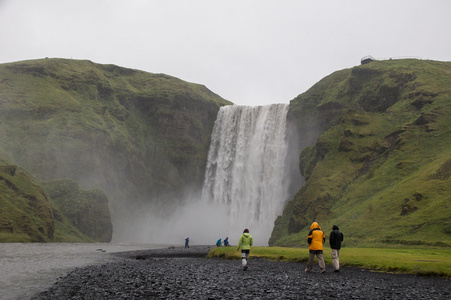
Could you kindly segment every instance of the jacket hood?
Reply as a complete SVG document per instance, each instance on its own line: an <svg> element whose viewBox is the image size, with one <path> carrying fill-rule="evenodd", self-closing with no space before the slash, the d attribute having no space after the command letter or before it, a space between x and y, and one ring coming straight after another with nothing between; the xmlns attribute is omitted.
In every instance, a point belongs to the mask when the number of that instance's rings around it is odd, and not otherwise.
<svg viewBox="0 0 451 300"><path fill-rule="evenodd" d="M250 233L243 233L244 236L250 236Z"/></svg>
<svg viewBox="0 0 451 300"><path fill-rule="evenodd" d="M337 225L333 225L333 230L339 230L339 227Z"/></svg>
<svg viewBox="0 0 451 300"><path fill-rule="evenodd" d="M310 228L311 230L316 229L322 230L321 229L321 228L317 222L313 222Z"/></svg>

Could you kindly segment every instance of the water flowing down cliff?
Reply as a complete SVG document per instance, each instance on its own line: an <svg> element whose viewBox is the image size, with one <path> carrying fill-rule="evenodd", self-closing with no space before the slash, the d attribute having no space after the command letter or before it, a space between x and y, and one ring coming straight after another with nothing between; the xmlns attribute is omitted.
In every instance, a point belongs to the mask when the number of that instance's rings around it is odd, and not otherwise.
<svg viewBox="0 0 451 300"><path fill-rule="evenodd" d="M286 120L289 105L283 104L273 104L275 105L253 107L245 106L226 106L220 108L213 130L210 147L202 196L202 200L226 209L220 213L227 213L228 231L235 235L241 232L245 228L249 228L257 244L266 245L272 231L276 217L280 215L289 196L290 177L287 157L288 153L288 144Z"/></svg>

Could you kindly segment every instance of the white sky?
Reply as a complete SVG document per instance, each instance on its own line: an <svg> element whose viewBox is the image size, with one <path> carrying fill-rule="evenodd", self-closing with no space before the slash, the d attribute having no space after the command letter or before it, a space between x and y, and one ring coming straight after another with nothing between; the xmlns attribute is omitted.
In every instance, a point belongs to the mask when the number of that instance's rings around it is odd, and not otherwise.
<svg viewBox="0 0 451 300"><path fill-rule="evenodd" d="M0 63L48 57L87 59L97 63L111 64L156 73L164 73L191 82L203 84L224 98L240 105L265 105L273 103L286 103L305 91L322 78L335 71L359 65L362 57L368 55L378 58L416 57L451 62L451 0L343 0L278 0L223 0L127 0L0 0Z"/></svg>

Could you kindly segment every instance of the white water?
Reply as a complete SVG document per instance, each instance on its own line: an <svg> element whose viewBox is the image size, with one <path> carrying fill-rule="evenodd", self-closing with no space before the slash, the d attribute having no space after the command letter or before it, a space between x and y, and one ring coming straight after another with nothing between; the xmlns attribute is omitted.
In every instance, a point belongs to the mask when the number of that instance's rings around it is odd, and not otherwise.
<svg viewBox="0 0 451 300"><path fill-rule="evenodd" d="M284 206L289 197L290 177L287 164L288 146L286 119L288 104L274 104L267 106L251 107L247 106L225 106L220 109L213 129L202 195L202 201L218 207L218 212L226 215L228 229L224 231L240 234L245 228L249 228L251 234L258 245L267 245L277 216L281 214Z"/></svg>
<svg viewBox="0 0 451 300"><path fill-rule="evenodd" d="M214 245L218 239L228 237L231 245L236 245L244 229L248 228L254 239L254 245L267 246L276 218L281 214L286 203L303 182L298 167L298 156L300 152L297 136L293 136L293 132L288 133L286 120L288 109L287 104L274 104L267 106L252 107L232 105L220 108L212 133L204 183L201 195L197 191L187 194L177 202L181 204L171 207L171 211L162 211L153 207L144 207L134 219L129 221L133 229L133 234L128 235L126 242L143 241L150 243L183 243L187 236L193 244ZM288 146L289 139L292 143Z"/></svg>

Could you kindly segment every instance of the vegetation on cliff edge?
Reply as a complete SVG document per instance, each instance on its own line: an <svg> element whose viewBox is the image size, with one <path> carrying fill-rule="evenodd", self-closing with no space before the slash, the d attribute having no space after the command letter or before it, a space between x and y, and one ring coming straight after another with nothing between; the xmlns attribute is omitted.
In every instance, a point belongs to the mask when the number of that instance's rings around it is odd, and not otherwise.
<svg viewBox="0 0 451 300"><path fill-rule="evenodd" d="M300 156L300 169L307 182L286 206L282 216L277 219L269 245L301 246L305 244L306 236L313 221L319 222L327 236L336 223L345 234L345 245L399 244L416 245L451 246L451 63L443 62L412 60L379 61L336 72L325 78L290 103L290 119L297 124L299 131L317 131L316 139L311 146L305 148Z"/></svg>
<svg viewBox="0 0 451 300"><path fill-rule="evenodd" d="M202 184L213 125L220 106L231 104L202 85L191 83L163 74L156 74L110 65L97 64L90 61L63 59L42 59L0 64L0 155L22 168L40 180L49 181L67 178L74 180L85 189L102 189L108 196L116 236L128 239L141 230L142 219L147 220L149 211L158 215L159 210L172 208L180 204L186 193Z"/></svg>

